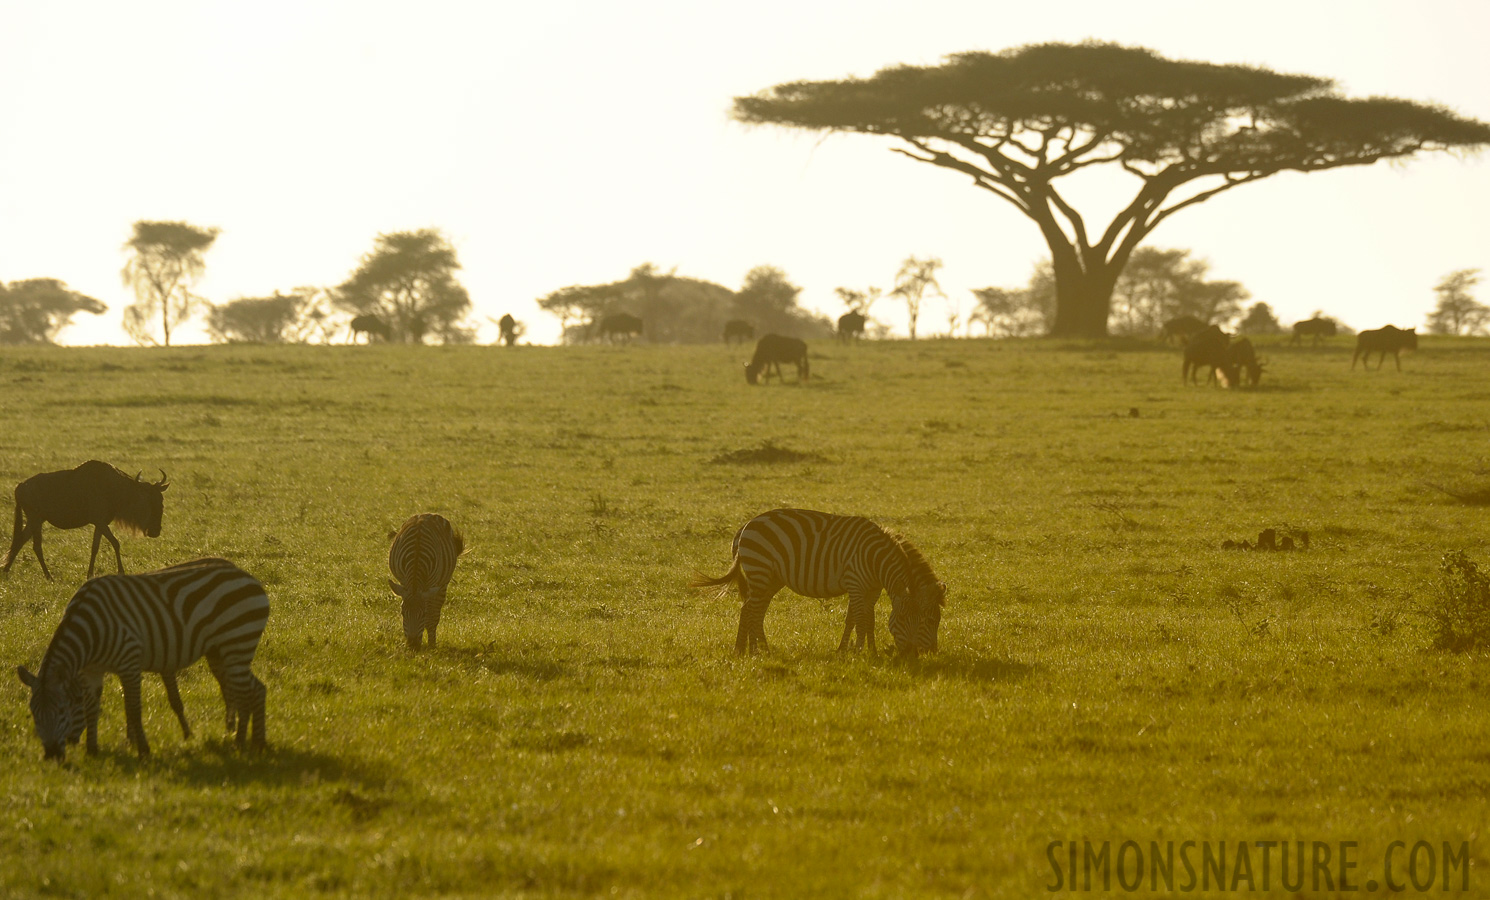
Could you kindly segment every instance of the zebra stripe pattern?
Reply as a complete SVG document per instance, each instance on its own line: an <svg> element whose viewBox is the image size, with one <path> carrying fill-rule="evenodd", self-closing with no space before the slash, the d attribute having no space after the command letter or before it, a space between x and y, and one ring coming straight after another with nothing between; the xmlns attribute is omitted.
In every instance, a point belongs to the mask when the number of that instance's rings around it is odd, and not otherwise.
<svg viewBox="0 0 1490 900"><path fill-rule="evenodd" d="M66 742L76 741L86 726L88 754L97 754L97 725L102 676L111 672L118 676L123 689L128 736L140 757L150 754L141 719L140 686L142 672L159 672L185 732L190 736L175 683L175 673L204 657L223 694L228 729L236 729L236 741L242 745L252 724L252 744L265 746L265 685L251 672L251 664L268 617L269 601L260 582L227 560L209 557L138 575L110 575L89 580L72 596L36 675L19 666L20 679L31 689L30 708L46 758L64 759Z"/></svg>
<svg viewBox="0 0 1490 900"><path fill-rule="evenodd" d="M849 605L839 651L847 650L852 632L857 634L857 647L874 649L874 606L882 590L891 596L890 631L901 654L935 651L942 609L945 603L945 588L924 558L908 541L863 517L836 515L808 510L776 509L753 518L737 532L732 546L733 562L729 571L719 578L697 577L690 586L725 590L734 583L743 597L735 652L742 654L768 648L762 620L771 601L783 586L806 597L827 598L849 594Z"/></svg>
<svg viewBox="0 0 1490 900"><path fill-rule="evenodd" d="M392 537L388 566L393 576L389 584L394 593L402 598L402 613L405 635L410 649L420 650L424 632L428 633L430 649L436 647L436 631L446 597L446 590L458 558L465 550L463 538L444 517L435 514L417 514L406 521Z"/></svg>

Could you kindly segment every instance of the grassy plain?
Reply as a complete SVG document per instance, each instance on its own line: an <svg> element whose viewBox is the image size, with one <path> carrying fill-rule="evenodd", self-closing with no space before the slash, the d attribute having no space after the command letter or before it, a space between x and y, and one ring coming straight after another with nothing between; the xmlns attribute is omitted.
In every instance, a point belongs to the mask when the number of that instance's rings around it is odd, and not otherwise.
<svg viewBox="0 0 1490 900"><path fill-rule="evenodd" d="M146 724L156 755L141 763L127 747L117 682L106 681L100 756L44 765L19 681L0 692L0 895L28 897L1033 897L1052 885L1051 841L1359 841L1354 885L1383 880L1379 861L1392 841L1470 842L1471 886L1490 892L1490 659L1432 651L1423 615L1445 550L1488 558L1486 512L1426 486L1474 481L1490 436L1490 343L1431 339L1397 371L1350 372L1347 338L1319 351L1273 346L1263 388L1236 392L1181 386L1178 353L1145 345L943 341L814 347L812 384L747 387L739 349L716 347L24 349L0 355L0 485L95 458L172 477L161 538L123 538L131 572L212 553L232 559L265 581L274 607L255 667L269 689L269 753L244 756L220 736L221 700L202 666L182 674L187 709L201 736L183 743L156 679L146 680ZM689 593L687 577L726 569L732 532L752 514L783 504L870 516L910 536L951 586L938 655L916 665L834 653L845 607L781 594L765 620L773 650L757 659L732 655L738 605ZM386 571L387 533L414 511L443 512L467 535L435 653L407 653ZM87 565L88 532L46 531L50 584L27 549L0 587L0 659L34 666ZM1227 552L1220 543L1283 524L1311 534L1306 552Z"/></svg>

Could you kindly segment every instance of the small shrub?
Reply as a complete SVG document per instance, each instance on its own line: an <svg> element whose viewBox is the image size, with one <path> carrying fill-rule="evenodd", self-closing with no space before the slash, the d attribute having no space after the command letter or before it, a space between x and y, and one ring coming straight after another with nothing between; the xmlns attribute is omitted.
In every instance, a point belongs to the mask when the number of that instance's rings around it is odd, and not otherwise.
<svg viewBox="0 0 1490 900"><path fill-rule="evenodd" d="M1477 564L1460 551L1445 554L1440 565L1440 580L1438 596L1428 612L1434 627L1433 647L1458 652L1490 645L1490 575L1481 572Z"/></svg>

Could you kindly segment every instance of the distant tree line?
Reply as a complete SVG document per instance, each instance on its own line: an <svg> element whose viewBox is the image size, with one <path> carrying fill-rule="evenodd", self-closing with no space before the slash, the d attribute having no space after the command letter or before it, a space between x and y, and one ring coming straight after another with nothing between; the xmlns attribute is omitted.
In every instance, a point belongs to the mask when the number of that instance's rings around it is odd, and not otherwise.
<svg viewBox="0 0 1490 900"><path fill-rule="evenodd" d="M721 341L725 323L736 319L750 322L759 334L772 332L806 339L831 336L834 326L824 317L799 306L801 288L791 283L784 271L772 266L758 266L747 273L738 291L708 281L676 275L675 271L662 272L650 262L634 268L625 280L595 285L577 285L561 288L537 300L540 308L558 318L564 343L582 343L600 338L599 325L606 317L624 313L642 319L644 339L656 343L700 343Z"/></svg>
<svg viewBox="0 0 1490 900"><path fill-rule="evenodd" d="M353 335L349 322L376 322L367 339L419 344L431 339L447 344L474 343L477 326L467 318L472 301L456 276L461 264L448 240L436 229L381 234L344 283L331 287L304 287L212 305L193 292L219 231L182 222L139 221L123 248L130 254L121 274L137 301L124 309L123 328L138 343L167 345L181 324L201 312L211 339L218 342L284 343L329 342ZM721 340L726 322L745 321L758 333L822 339L835 333L834 322L799 305L802 290L781 269L763 264L749 271L738 291L646 263L615 283L563 287L537 300L539 307L558 318L565 344L598 340L604 318L622 313L640 318L644 339L657 343L701 343ZM1138 247L1112 289L1108 333L1126 336L1155 335L1169 320L1190 316L1247 334L1266 335L1285 331L1271 306L1261 302L1243 308L1251 294L1238 282L1208 280L1209 261L1192 257L1190 250ZM872 305L885 298L903 303L913 341L926 300L945 299L949 337L981 325L985 336L1040 337L1054 332L1059 303L1057 276L1050 259L1039 262L1025 287L988 287L971 290L976 305L969 313L943 292L937 278L941 259L912 256L903 261L891 289L838 287L834 290L848 311L865 317L870 335L885 335L888 326L868 318ZM54 279L39 278L0 284L0 345L51 343L77 313L103 314L108 307ZM1475 335L1490 332L1490 308L1472 297L1481 270L1465 269L1450 273L1434 288L1438 304L1427 317L1427 330L1436 334ZM503 316L502 340L510 346L526 329L509 315Z"/></svg>

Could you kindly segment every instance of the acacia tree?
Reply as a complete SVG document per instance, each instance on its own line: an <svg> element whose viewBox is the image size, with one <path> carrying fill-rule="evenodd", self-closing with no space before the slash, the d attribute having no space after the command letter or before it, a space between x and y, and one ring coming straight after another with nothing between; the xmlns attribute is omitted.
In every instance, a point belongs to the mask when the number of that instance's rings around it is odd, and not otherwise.
<svg viewBox="0 0 1490 900"><path fill-rule="evenodd" d="M1225 323L1237 317L1250 293L1240 284L1233 281L1209 281L1205 279L1210 263L1203 259L1191 259L1189 250L1142 247L1136 249L1113 291L1112 314L1113 330L1123 334L1145 334L1159 331L1165 322L1178 316L1189 315L1207 322Z"/></svg>
<svg viewBox="0 0 1490 900"><path fill-rule="evenodd" d="M219 233L218 228L201 228L179 221L140 221L134 223L133 237L123 246L132 254L121 272L124 284L132 289L138 301L124 309L123 328L139 344L155 344L154 321L160 322L161 343L169 347L172 330L189 317L202 300L191 293L192 286L205 270L204 254L211 247Z"/></svg>
<svg viewBox="0 0 1490 900"><path fill-rule="evenodd" d="M208 334L216 341L225 342L276 343L305 343L316 324L311 297L298 294L284 295L277 292L273 296L260 298L240 298L224 304L211 306L207 315Z"/></svg>
<svg viewBox="0 0 1490 900"><path fill-rule="evenodd" d="M1051 334L1065 336L1106 336L1113 287L1137 245L1172 214L1224 191L1284 171L1308 172L1411 156L1426 150L1477 149L1490 142L1490 125L1454 114L1441 107L1388 98L1350 99L1337 95L1330 80L1246 66L1170 60L1145 49L1092 43L1032 45L996 53L976 52L953 55L942 66L885 68L871 78L783 84L734 101L733 115L745 123L889 136L906 144L895 152L969 176L975 185L1012 205L1038 226L1052 254L1059 303ZM1057 180L1097 166L1115 167L1139 182L1134 198L1101 231L1091 230L1080 212L1057 189Z"/></svg>
<svg viewBox="0 0 1490 900"><path fill-rule="evenodd" d="M58 333L70 323L72 317L80 311L98 315L106 311L106 305L96 299L68 289L62 280L41 278L10 282L7 286L0 283L0 344L21 344L54 343Z"/></svg>
<svg viewBox="0 0 1490 900"><path fill-rule="evenodd" d="M469 342L470 329L459 324L471 306L468 293L454 275L461 268L453 247L436 228L379 234L373 250L364 256L357 270L334 293L333 304L356 315L374 315L389 325L392 341L421 343L426 334L436 334L447 343Z"/></svg>
<svg viewBox="0 0 1490 900"><path fill-rule="evenodd" d="M755 323L759 332L805 337L825 337L833 334L834 329L828 321L802 308L798 303L802 288L791 283L786 273L775 266L760 265L747 272L740 289L736 291L733 301L734 315Z"/></svg>
<svg viewBox="0 0 1490 900"><path fill-rule="evenodd" d="M907 307L910 339L915 341L917 334L917 323L922 302L928 295L945 297L936 278L936 273L944 263L936 257L919 258L913 255L904 260L896 276L895 287L889 292L889 296L897 297L904 301Z"/></svg>
<svg viewBox="0 0 1490 900"><path fill-rule="evenodd" d="M1265 302L1259 302L1252 305L1245 316L1238 322L1238 332L1242 334L1256 334L1269 335L1282 333L1283 329L1270 305Z"/></svg>
<svg viewBox="0 0 1490 900"><path fill-rule="evenodd" d="M1490 320L1490 308L1474 299L1470 289L1480 282L1480 269L1466 269L1453 272L1446 276L1434 289L1439 298L1436 308L1427 318L1428 331L1441 334L1474 334L1480 332Z"/></svg>

